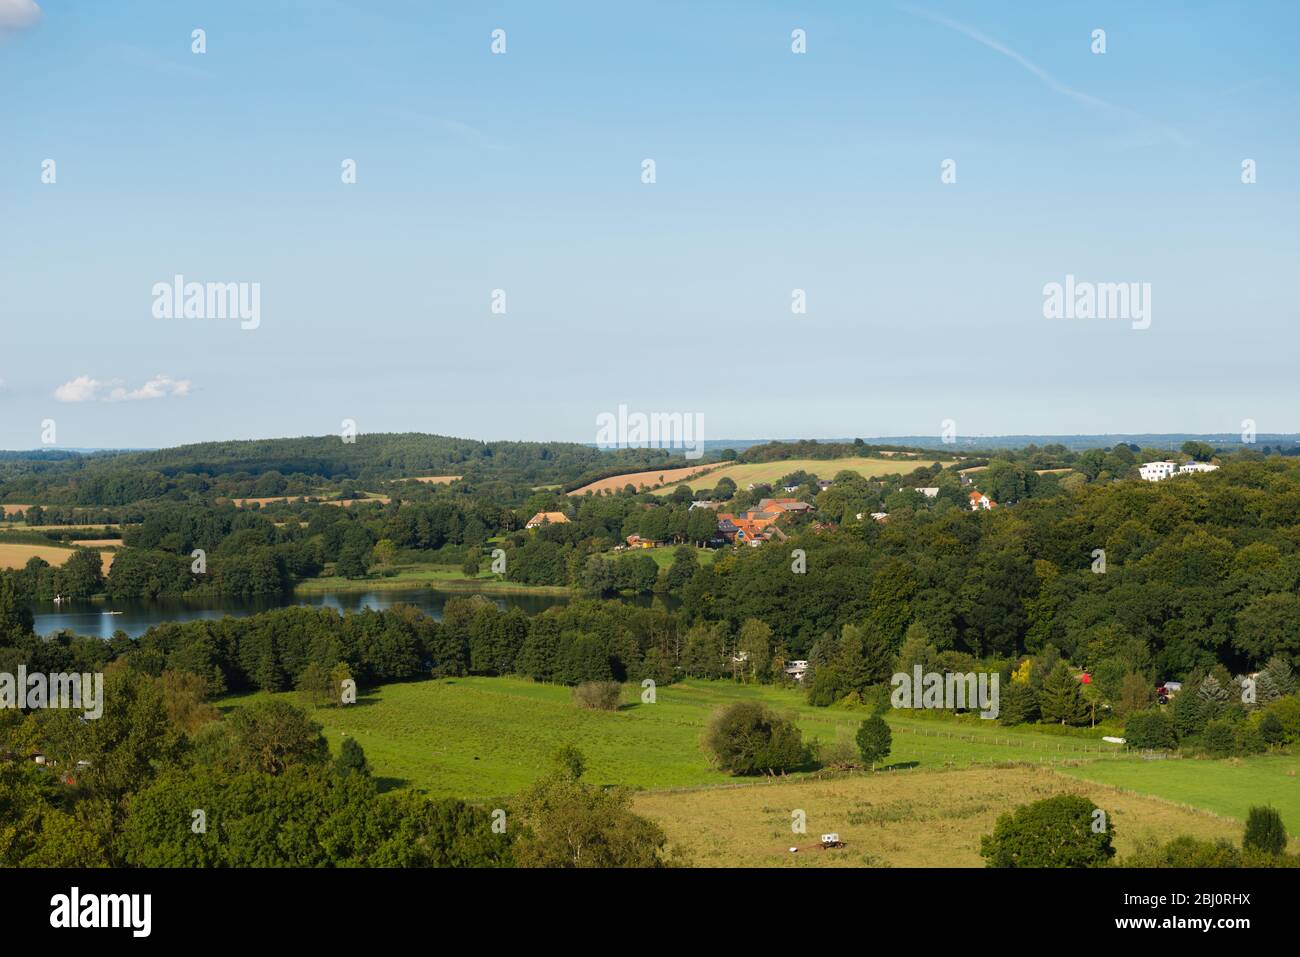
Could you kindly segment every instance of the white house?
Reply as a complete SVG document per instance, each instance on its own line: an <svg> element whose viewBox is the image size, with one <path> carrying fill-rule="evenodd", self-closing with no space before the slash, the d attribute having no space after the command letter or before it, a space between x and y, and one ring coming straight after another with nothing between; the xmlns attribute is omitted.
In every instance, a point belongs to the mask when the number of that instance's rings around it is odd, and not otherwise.
<svg viewBox="0 0 1300 957"><path fill-rule="evenodd" d="M1211 472L1217 470L1219 466L1208 463L1196 461L1190 461L1183 464L1179 469L1179 474L1185 474Z"/></svg>
<svg viewBox="0 0 1300 957"><path fill-rule="evenodd" d="M808 664L808 660L790 660L785 662L784 673L790 676L793 680L802 682L807 672Z"/></svg>
<svg viewBox="0 0 1300 957"><path fill-rule="evenodd" d="M930 499L936 498L939 492L939 487L917 487L912 489Z"/></svg>
<svg viewBox="0 0 1300 957"><path fill-rule="evenodd" d="M1154 482L1159 481L1174 475L1178 467L1176 463L1169 461L1159 461L1142 464L1139 469L1140 475L1143 480Z"/></svg>

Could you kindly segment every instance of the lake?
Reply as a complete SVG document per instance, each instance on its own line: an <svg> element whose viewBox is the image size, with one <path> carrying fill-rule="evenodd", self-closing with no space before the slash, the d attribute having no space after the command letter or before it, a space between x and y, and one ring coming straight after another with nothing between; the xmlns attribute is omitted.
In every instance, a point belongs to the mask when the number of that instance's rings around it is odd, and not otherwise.
<svg viewBox="0 0 1300 957"><path fill-rule="evenodd" d="M69 601L57 605L51 601L31 603L35 632L44 636L67 628L79 634L109 638L118 630L136 638L154 624L221 618L227 616L243 617L271 609L296 605L330 608L340 611L357 611L365 608L384 610L400 603L413 605L432 617L440 619L447 600L470 592L444 592L419 587L408 589L290 594L276 598L219 598L197 601L169 599L114 601ZM504 610L516 607L531 615L568 602L569 596L557 595L499 594L484 595Z"/></svg>

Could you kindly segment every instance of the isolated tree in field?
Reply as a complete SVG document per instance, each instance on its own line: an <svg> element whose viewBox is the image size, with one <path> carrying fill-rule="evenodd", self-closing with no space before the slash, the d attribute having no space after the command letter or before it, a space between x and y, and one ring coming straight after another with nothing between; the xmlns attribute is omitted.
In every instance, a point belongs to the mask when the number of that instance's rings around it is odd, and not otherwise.
<svg viewBox="0 0 1300 957"><path fill-rule="evenodd" d="M1277 810L1267 806L1256 806L1249 809L1242 847L1255 849L1271 855L1281 855L1286 849L1288 838L1284 825Z"/></svg>
<svg viewBox="0 0 1300 957"><path fill-rule="evenodd" d="M339 755L334 764L336 772L342 774L355 773L369 776L371 770L361 745L352 737L348 737L343 740Z"/></svg>
<svg viewBox="0 0 1300 957"><path fill-rule="evenodd" d="M999 817L993 833L981 839L981 854L989 867L1008 868L1077 868L1105 866L1115 854L1110 816L1097 814L1097 807L1086 798L1075 795L1060 795L1024 805Z"/></svg>
<svg viewBox="0 0 1300 957"><path fill-rule="evenodd" d="M1059 662L1045 681L1039 703L1043 722L1067 725L1082 725L1088 722L1089 708L1083 696L1078 678L1071 667L1064 662Z"/></svg>
<svg viewBox="0 0 1300 957"><path fill-rule="evenodd" d="M878 716L872 716L861 723L856 735L856 742L863 761L872 766L873 771L876 763L888 755L892 746L892 732L884 719Z"/></svg>
<svg viewBox="0 0 1300 957"><path fill-rule="evenodd" d="M705 750L718 767L735 775L783 773L807 763L809 752L794 721L756 702L738 702L720 709L712 717L704 737Z"/></svg>

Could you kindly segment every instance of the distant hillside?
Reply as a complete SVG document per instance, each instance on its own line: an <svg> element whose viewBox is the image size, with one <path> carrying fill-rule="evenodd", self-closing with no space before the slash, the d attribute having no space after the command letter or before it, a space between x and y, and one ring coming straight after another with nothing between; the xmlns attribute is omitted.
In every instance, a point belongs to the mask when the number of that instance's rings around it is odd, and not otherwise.
<svg viewBox="0 0 1300 957"><path fill-rule="evenodd" d="M255 479L268 473L329 481L353 480L360 483L404 477L455 474L470 480L491 479L533 484L573 482L588 476L658 467L672 460L667 452L653 449L600 450L576 442L488 442L419 433L358 434L353 442L344 442L338 435L200 443L159 450L81 454L67 450L38 450L0 455L0 497L7 501L58 501L73 504L122 504L163 493L181 476L206 476L210 479Z"/></svg>

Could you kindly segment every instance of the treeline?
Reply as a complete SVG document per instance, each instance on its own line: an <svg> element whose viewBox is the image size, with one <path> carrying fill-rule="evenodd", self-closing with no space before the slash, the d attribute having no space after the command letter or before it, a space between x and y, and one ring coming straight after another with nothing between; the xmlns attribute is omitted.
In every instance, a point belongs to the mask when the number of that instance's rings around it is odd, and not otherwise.
<svg viewBox="0 0 1300 957"><path fill-rule="evenodd" d="M866 457L878 456L881 452L900 453L919 453L921 458L932 459L938 454L942 458L951 456L913 447L892 445L870 444L859 438L849 442L826 442L806 439L790 442L776 441L748 447L736 456L736 460L742 463L756 463L798 459L828 460L853 456Z"/></svg>

